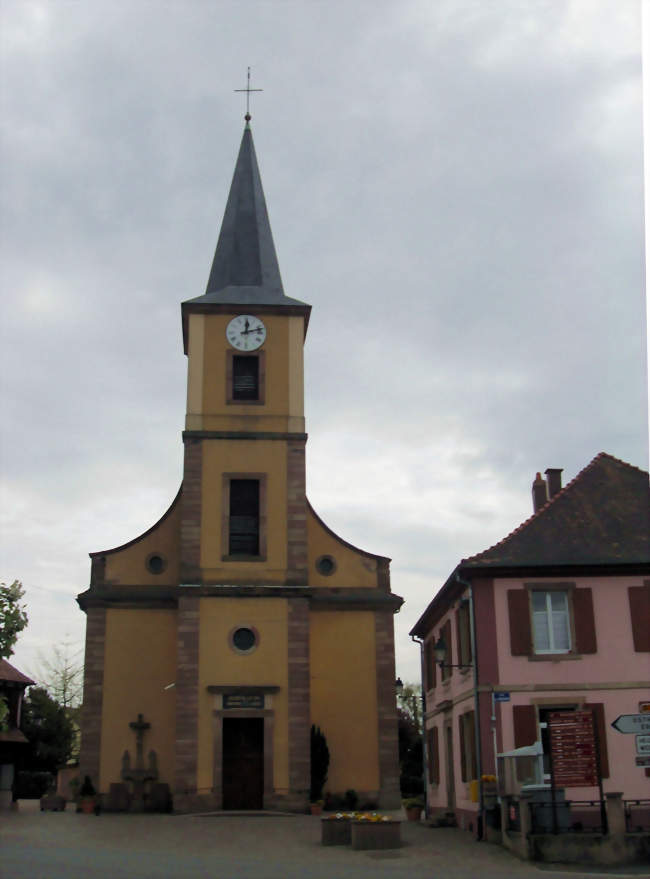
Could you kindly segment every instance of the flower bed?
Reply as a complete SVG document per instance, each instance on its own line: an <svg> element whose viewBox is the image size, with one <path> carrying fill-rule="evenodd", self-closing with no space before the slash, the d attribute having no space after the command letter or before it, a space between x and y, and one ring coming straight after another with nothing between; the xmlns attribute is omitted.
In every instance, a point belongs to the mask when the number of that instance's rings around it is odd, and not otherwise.
<svg viewBox="0 0 650 879"><path fill-rule="evenodd" d="M321 819L322 845L342 845L351 844L352 848L359 850L396 848L401 846L400 827L400 821L378 813L340 812Z"/></svg>
<svg viewBox="0 0 650 879"><path fill-rule="evenodd" d="M321 819L322 845L348 845L351 841L351 822L354 817L354 813L338 813Z"/></svg>
<svg viewBox="0 0 650 879"><path fill-rule="evenodd" d="M355 815L355 819L351 821L351 844L353 849L358 850L399 848L401 846L400 821L377 813L363 813Z"/></svg>

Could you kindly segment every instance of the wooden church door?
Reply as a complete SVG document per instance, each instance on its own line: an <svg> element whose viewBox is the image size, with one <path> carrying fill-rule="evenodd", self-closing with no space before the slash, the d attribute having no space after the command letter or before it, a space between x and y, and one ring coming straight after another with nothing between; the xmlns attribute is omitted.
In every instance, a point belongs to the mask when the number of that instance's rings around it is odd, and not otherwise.
<svg viewBox="0 0 650 879"><path fill-rule="evenodd" d="M264 770L264 718L223 718L223 809L263 809Z"/></svg>

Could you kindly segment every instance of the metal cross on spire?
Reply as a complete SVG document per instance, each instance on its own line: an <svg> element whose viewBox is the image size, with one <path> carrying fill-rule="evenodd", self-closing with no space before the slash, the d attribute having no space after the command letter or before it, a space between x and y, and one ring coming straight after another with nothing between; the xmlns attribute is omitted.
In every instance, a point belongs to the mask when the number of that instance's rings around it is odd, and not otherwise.
<svg viewBox="0 0 650 879"><path fill-rule="evenodd" d="M260 92L264 89L256 89L250 87L250 65L247 69L247 87L244 89L235 89L234 92L245 92L247 96L246 101L246 114L244 118L247 123L251 120L250 110L250 92Z"/></svg>

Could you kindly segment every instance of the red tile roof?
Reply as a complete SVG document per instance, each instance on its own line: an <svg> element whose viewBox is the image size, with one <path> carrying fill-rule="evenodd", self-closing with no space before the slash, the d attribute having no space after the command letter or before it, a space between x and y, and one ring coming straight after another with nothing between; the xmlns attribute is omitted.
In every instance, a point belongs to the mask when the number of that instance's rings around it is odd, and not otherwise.
<svg viewBox="0 0 650 879"><path fill-rule="evenodd" d="M461 561L462 568L522 567L563 565L650 564L650 485L648 473L605 453L600 453L569 483L532 516L507 536L487 550Z"/></svg>

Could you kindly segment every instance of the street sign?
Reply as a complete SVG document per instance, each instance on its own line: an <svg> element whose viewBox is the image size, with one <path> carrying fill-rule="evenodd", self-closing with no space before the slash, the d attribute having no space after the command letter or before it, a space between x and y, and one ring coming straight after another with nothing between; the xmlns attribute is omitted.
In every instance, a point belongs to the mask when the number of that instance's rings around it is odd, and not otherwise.
<svg viewBox="0 0 650 879"><path fill-rule="evenodd" d="M643 767L650 767L650 756L638 756L635 758L636 762L636 766Z"/></svg>
<svg viewBox="0 0 650 879"><path fill-rule="evenodd" d="M594 786L598 784L598 778L595 736L591 711L574 711L572 712L552 712L548 718L548 727L550 732L552 784L558 787L571 787Z"/></svg>
<svg viewBox="0 0 650 879"><path fill-rule="evenodd" d="M499 691L501 692L493 692L494 702L506 702L510 701L510 692L505 692Z"/></svg>
<svg viewBox="0 0 650 879"><path fill-rule="evenodd" d="M636 735L636 748L637 754L642 755L650 755L650 735Z"/></svg>
<svg viewBox="0 0 650 879"><path fill-rule="evenodd" d="M621 715L612 722L611 726L618 731L625 734L637 734L650 733L650 715L646 714L631 714L627 715Z"/></svg>

